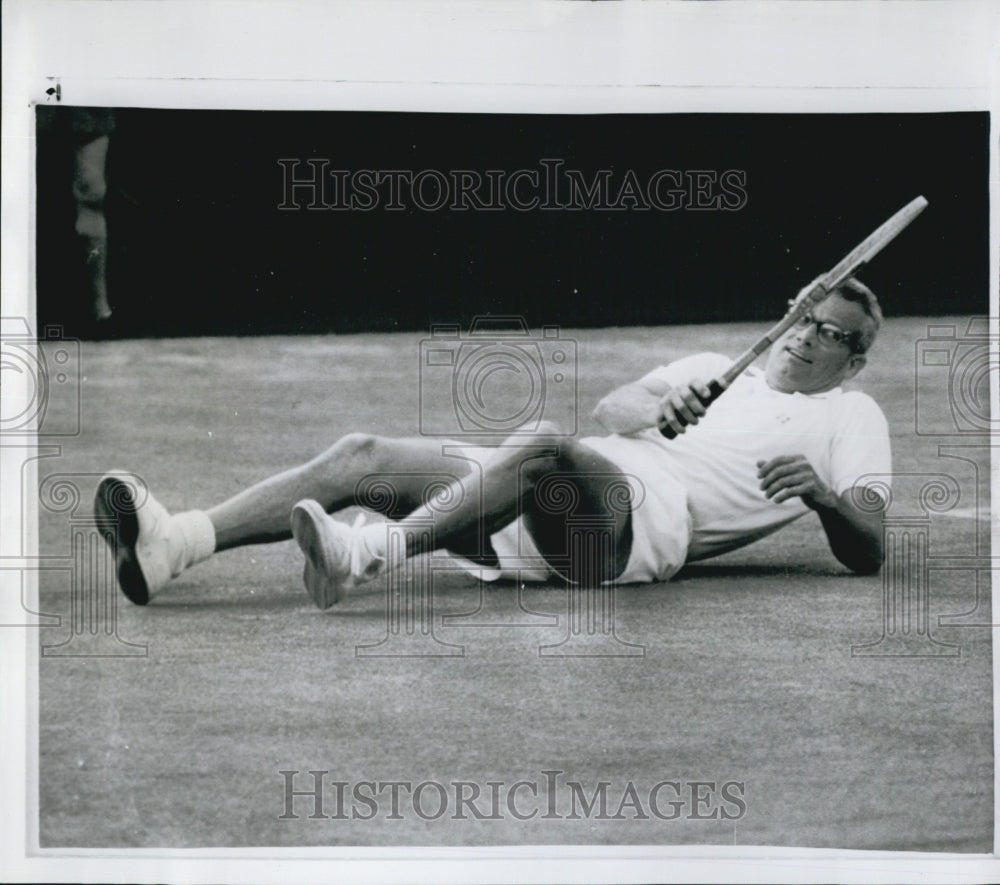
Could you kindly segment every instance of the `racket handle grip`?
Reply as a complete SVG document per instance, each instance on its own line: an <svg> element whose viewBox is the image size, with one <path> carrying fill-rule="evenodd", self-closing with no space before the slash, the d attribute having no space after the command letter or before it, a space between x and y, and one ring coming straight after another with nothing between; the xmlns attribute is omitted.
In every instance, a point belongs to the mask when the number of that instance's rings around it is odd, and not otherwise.
<svg viewBox="0 0 1000 885"><path fill-rule="evenodd" d="M724 392L725 388L720 384L718 380L713 380L708 384L709 396L704 397L696 393L703 406L707 407L719 397ZM668 439L674 439L678 435L670 425L663 424L659 428L662 435ZM678 421L683 425L689 423L682 416L678 416Z"/></svg>

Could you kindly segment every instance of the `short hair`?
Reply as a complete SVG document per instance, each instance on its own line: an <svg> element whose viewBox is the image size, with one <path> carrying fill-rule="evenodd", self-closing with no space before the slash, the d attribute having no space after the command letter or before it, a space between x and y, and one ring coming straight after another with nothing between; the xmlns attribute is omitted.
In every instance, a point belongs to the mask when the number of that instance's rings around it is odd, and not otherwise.
<svg viewBox="0 0 1000 885"><path fill-rule="evenodd" d="M867 352L872 345L883 321L883 315L877 299L871 289L854 277L848 277L830 294L837 294L846 301L858 304L871 321L866 329L853 334L852 349L857 353L862 354Z"/></svg>

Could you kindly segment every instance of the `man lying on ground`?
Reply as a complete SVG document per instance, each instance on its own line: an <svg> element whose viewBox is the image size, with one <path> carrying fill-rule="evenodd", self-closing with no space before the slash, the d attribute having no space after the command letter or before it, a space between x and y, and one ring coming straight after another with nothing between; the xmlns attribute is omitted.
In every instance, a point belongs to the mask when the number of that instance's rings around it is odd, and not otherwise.
<svg viewBox="0 0 1000 885"><path fill-rule="evenodd" d="M424 438L389 438L353 432L311 461L272 477L211 508L170 515L151 495L142 500L123 474L107 474L98 486L94 510L115 553L119 584L130 601L141 605L190 566L228 548L295 538L306 557L304 582L315 604L328 609L345 592L401 564L403 558L444 549L467 561L486 580L505 574L529 580L545 580L555 574L574 582L664 582L686 563L734 550L775 531L814 510L834 555L845 567L862 574L877 572L882 562L881 510L858 505L855 493L866 475L891 472L887 420L867 394L840 388L863 367L882 318L875 295L851 278L774 343L763 370L751 366L707 411L699 397L709 395L705 381L720 375L730 361L711 353L680 359L606 395L593 414L610 435L573 440L545 428L530 437L516 436L491 450ZM373 505L365 483L381 478L392 487L384 513L391 521L351 526L327 515L354 505ZM567 540L570 526L581 521L603 526L607 542L588 554ZM668 441L659 427L671 426L679 436Z"/></svg>

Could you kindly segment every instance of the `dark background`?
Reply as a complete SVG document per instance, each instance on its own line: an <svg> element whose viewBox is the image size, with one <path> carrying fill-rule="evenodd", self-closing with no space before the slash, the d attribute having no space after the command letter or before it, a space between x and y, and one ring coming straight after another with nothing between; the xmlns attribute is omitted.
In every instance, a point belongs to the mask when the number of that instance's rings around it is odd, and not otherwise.
<svg viewBox="0 0 1000 885"><path fill-rule="evenodd" d="M431 322L468 322L477 314L522 314L533 327L549 322L571 327L685 323L771 318L804 283L831 266L886 218L921 193L930 208L861 275L879 295L887 316L988 312L988 115L983 113L835 115L477 115L350 112L255 112L117 109L108 162L109 288L115 315L110 324L96 328L83 319L86 296L71 256L73 217L66 146L41 132L38 156L38 323L60 323L81 336L154 335L426 329ZM644 182L659 169L746 171L748 202L740 211L423 211L410 203L405 211L278 211L284 181L280 158L325 158L331 169L538 170L541 158L557 158L591 178L599 168L613 169L616 186L629 168Z"/></svg>

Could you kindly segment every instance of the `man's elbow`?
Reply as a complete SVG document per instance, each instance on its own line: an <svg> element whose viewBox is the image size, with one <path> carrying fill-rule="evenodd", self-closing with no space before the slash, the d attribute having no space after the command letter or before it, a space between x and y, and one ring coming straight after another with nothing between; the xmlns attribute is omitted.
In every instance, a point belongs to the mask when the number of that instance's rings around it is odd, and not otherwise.
<svg viewBox="0 0 1000 885"><path fill-rule="evenodd" d="M849 555L838 557L842 564L859 576L870 576L879 572L883 564L883 553L881 544L867 550L852 550Z"/></svg>
<svg viewBox="0 0 1000 885"><path fill-rule="evenodd" d="M626 432L631 429L631 424L628 403L624 403L618 391L612 391L601 399L597 404L592 413L592 417L606 430L613 433Z"/></svg>
<svg viewBox="0 0 1000 885"><path fill-rule="evenodd" d="M870 560L861 561L850 563L846 563L847 567L857 575L862 576L870 576L878 573L882 566L882 559L872 559Z"/></svg>
<svg viewBox="0 0 1000 885"><path fill-rule="evenodd" d="M593 419L606 429L610 429L608 421L610 421L608 396L604 396L597 404L592 413Z"/></svg>

